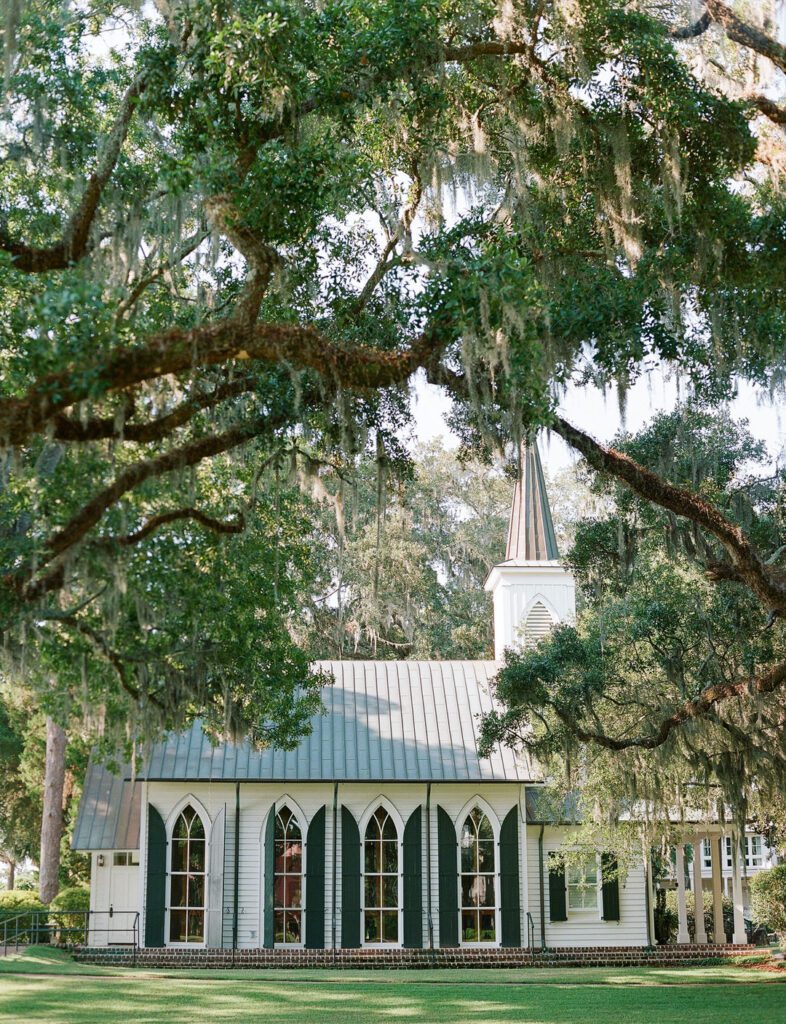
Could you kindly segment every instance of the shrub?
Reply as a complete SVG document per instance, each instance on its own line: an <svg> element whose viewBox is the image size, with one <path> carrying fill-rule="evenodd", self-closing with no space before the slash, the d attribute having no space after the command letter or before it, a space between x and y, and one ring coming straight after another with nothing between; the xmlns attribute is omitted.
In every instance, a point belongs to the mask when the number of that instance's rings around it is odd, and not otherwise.
<svg viewBox="0 0 786 1024"><path fill-rule="evenodd" d="M43 913L47 908L33 892L16 890L0 892L0 941L4 936L11 942L37 942L46 940L46 918Z"/></svg>
<svg viewBox="0 0 786 1024"><path fill-rule="evenodd" d="M786 946L786 864L782 864L756 874L750 883L752 910L755 917L765 923L778 934L782 946Z"/></svg>
<svg viewBox="0 0 786 1024"><path fill-rule="evenodd" d="M87 920L84 911L88 911L90 906L90 890L88 885L78 885L62 889L53 900L50 906L50 922L57 942L62 942L68 944L79 944L86 942L87 930ZM72 913L77 911L81 913Z"/></svg>

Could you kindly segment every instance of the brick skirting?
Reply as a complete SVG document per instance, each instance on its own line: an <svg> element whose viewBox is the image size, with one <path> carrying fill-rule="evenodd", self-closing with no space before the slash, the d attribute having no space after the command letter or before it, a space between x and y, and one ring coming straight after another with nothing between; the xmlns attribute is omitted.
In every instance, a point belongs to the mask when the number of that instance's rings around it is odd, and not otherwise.
<svg viewBox="0 0 786 1024"><path fill-rule="evenodd" d="M339 950L285 949L243 949L235 951L220 949L142 949L136 951L136 966L151 968L273 968L328 967L340 969L514 968L537 967L633 967L642 966L665 967L680 966L762 952L752 945L706 945L674 945L651 948L641 947L563 947L545 950L511 949L343 949ZM78 947L74 957L79 962L100 965L131 966L134 959L132 947Z"/></svg>

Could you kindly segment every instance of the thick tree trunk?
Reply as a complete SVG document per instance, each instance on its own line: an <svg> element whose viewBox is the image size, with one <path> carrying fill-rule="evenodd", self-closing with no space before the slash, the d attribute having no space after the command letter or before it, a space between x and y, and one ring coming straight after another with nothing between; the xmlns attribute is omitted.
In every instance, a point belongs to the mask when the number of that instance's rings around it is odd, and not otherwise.
<svg viewBox="0 0 786 1024"><path fill-rule="evenodd" d="M9 859L5 861L8 869L7 882L7 889L10 891L14 891L15 885L16 861Z"/></svg>
<svg viewBox="0 0 786 1024"><path fill-rule="evenodd" d="M65 776L66 733L51 717L46 718L46 754L40 858L40 899L47 905L57 895L59 888L60 846L64 828L63 799Z"/></svg>

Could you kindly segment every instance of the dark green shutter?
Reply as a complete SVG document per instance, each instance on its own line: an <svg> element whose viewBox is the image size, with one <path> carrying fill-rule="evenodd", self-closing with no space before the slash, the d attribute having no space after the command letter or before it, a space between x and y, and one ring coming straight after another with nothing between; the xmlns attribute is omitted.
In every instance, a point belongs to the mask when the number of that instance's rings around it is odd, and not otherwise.
<svg viewBox="0 0 786 1024"><path fill-rule="evenodd" d="M567 921L565 877L564 861L550 854L549 859L549 892L550 920L554 922Z"/></svg>
<svg viewBox="0 0 786 1024"><path fill-rule="evenodd" d="M405 827L403 841L403 943L405 947L420 948L423 944L422 851L422 809L419 805L408 819Z"/></svg>
<svg viewBox="0 0 786 1024"><path fill-rule="evenodd" d="M602 919L606 921L620 921L620 909L618 867L617 858L612 854L605 853L601 855L602 899Z"/></svg>
<svg viewBox="0 0 786 1024"><path fill-rule="evenodd" d="M146 879L145 936L145 946L150 947L164 947L167 864L167 849L166 832L163 819L154 806L148 805Z"/></svg>
<svg viewBox="0 0 786 1024"><path fill-rule="evenodd" d="M518 835L518 808L514 807L506 816L502 824L500 835L500 895L501 917L501 946L519 947L521 943L519 860Z"/></svg>
<svg viewBox="0 0 786 1024"><path fill-rule="evenodd" d="M458 882L457 841L456 832L452 819L442 807L437 807L438 835L439 912L439 929L440 947L458 946Z"/></svg>
<svg viewBox="0 0 786 1024"><path fill-rule="evenodd" d="M324 948L325 908L325 809L323 805L315 814L308 828L306 848L305 915L305 944L307 948Z"/></svg>
<svg viewBox="0 0 786 1024"><path fill-rule="evenodd" d="M356 948L360 946L360 837L357 822L347 807L342 806L342 909L341 920L342 924L341 941L342 948Z"/></svg>
<svg viewBox="0 0 786 1024"><path fill-rule="evenodd" d="M263 944L265 948L274 948L274 898L275 854L274 843L276 808L274 804L269 811L265 827L264 860L264 934Z"/></svg>

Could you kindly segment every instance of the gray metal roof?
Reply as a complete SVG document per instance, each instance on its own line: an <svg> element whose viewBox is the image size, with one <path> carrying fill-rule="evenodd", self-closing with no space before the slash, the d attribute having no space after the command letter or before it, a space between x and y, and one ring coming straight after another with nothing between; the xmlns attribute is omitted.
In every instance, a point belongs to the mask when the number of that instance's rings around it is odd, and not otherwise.
<svg viewBox="0 0 786 1024"><path fill-rule="evenodd" d="M101 765L91 761L87 771L71 847L80 850L137 850L139 845L141 782L119 777Z"/></svg>
<svg viewBox="0 0 786 1024"><path fill-rule="evenodd" d="M522 443L519 466L519 475L514 492L506 550L506 561L547 561L560 559L542 467L536 441L531 443Z"/></svg>
<svg viewBox="0 0 786 1024"><path fill-rule="evenodd" d="M496 748L488 759L478 755L479 716L494 708L490 684L500 665L494 662L337 661L318 663L316 667L332 675L334 681L321 692L326 713L312 718L312 730L292 752L269 748L257 751L247 744L211 744L197 721L187 732L170 734L165 741L154 746L137 774L137 779L197 781L310 781L441 782L530 781L536 777L528 761L507 748ZM130 770L125 770L127 793L122 780L97 765L90 764L72 845L78 849L134 849L127 814L136 811L134 838L138 845L139 782L130 783Z"/></svg>
<svg viewBox="0 0 786 1024"><path fill-rule="evenodd" d="M490 758L478 757L479 716L493 708L489 683L500 667L495 662L337 661L317 663L335 679L321 692L326 714L313 716L311 734L290 752L269 748L255 751L249 744L212 746L197 722L187 733L174 734L154 748L140 773L151 779L318 781L325 780L416 781L528 781L532 776L529 764L507 749L495 749Z"/></svg>

